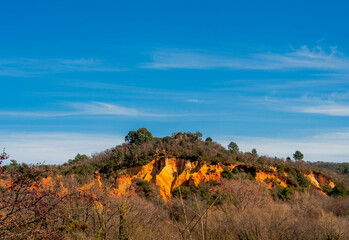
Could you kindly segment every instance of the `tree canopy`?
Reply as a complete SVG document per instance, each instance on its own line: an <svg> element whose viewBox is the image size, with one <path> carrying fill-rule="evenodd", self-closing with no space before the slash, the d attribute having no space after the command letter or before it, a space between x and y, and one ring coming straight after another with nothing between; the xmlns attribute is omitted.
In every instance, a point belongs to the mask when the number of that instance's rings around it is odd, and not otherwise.
<svg viewBox="0 0 349 240"><path fill-rule="evenodd" d="M239 149L238 145L234 142L230 142L228 146L228 149L233 152L238 152L239 150Z"/></svg>
<svg viewBox="0 0 349 240"><path fill-rule="evenodd" d="M298 150L293 154L293 158L297 161L303 160L304 155L299 151Z"/></svg>
<svg viewBox="0 0 349 240"><path fill-rule="evenodd" d="M145 128L140 128L136 131L129 131L128 135L126 136L125 137L125 141L129 143L135 143L137 144L145 142L153 139L152 133Z"/></svg>

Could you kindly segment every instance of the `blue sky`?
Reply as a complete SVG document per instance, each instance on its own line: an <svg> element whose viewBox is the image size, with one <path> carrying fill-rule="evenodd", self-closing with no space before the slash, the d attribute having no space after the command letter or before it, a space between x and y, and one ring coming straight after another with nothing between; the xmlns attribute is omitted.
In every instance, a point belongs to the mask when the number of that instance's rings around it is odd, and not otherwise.
<svg viewBox="0 0 349 240"><path fill-rule="evenodd" d="M349 32L345 29L349 25L348 4L344 1L338 1L334 4L327 1L175 1L14 1L0 2L0 79L1 85L0 132L0 147L6 147L11 157L21 162L63 163L78 153L91 154L121 144L128 131L146 127L156 136L165 136L180 131L199 131L224 145L234 140L244 152L256 148L260 154L282 157L292 156L295 150L301 150L308 161L349 161Z"/></svg>

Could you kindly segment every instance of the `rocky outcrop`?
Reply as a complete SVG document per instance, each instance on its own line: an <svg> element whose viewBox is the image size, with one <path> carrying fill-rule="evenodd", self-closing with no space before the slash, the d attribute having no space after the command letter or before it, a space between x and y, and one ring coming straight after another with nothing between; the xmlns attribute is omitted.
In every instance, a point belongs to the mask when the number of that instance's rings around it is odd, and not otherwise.
<svg viewBox="0 0 349 240"><path fill-rule="evenodd" d="M137 179L153 182L159 190L162 197L165 201L171 196L171 192L176 188L180 186L192 186L197 187L202 182L206 182L210 180L218 181L222 179L222 172L227 168L230 172L236 167L246 173L250 173L253 178L267 187L270 188L277 184L283 187L287 187L287 173L284 175L277 173L276 168L271 167L268 171L257 170L252 166L241 163L228 165L218 164L215 165L196 161L193 162L178 158L171 157L169 158L158 158L143 166L139 166L126 169L121 176L116 179L116 191L120 194L127 194L132 183L132 180ZM321 173L311 173L309 174L304 174L309 180L311 184L311 187L321 190L325 184L333 187L336 185Z"/></svg>
<svg viewBox="0 0 349 240"><path fill-rule="evenodd" d="M154 182L158 188L163 199L166 200L174 189L180 186L193 186L197 187L199 183L208 181L212 179L215 180L221 179L221 174L223 170L222 166L218 165L208 165L204 163L200 165L199 161L192 162L177 158L171 157L173 158L158 158L143 166L134 167L127 169L124 173L124 175L116 179L116 186L120 193L124 193L127 188L131 186L133 179L139 179Z"/></svg>
<svg viewBox="0 0 349 240"><path fill-rule="evenodd" d="M162 198L167 201L174 189L181 186L197 187L200 183L209 181L210 180L221 181L223 172L230 172L241 173L248 174L248 178L253 178L262 184L267 188L271 188L277 185L283 187L287 187L289 183L288 178L291 177L289 173L289 169L282 174L277 172L277 169L273 167L266 168L259 170L251 164L240 163L225 165L220 163L216 164L211 164L204 162L194 161L190 161L174 157L161 157L153 160L146 165L128 168L122 171L116 179L115 185L111 188L104 188L98 172L95 173L94 180L89 183L84 185L77 190L82 193L90 193L94 196L93 192L98 191L107 191L110 196L117 197L123 195L131 195L136 194L133 183L139 180L152 182L157 188ZM321 191L325 185L329 185L332 189L336 184L319 172L312 172L310 173L302 173L310 181L310 187L317 189ZM42 179L41 183L45 188L53 190L55 181L50 177ZM56 176L59 184L62 195L68 192L61 180L62 176ZM0 186L10 185L11 182L0 180ZM74 175L69 176L74 178ZM236 167L238 171L234 170Z"/></svg>
<svg viewBox="0 0 349 240"><path fill-rule="evenodd" d="M307 178L308 178L311 183L311 184L313 187L318 189L321 190L323 189L323 186L328 185L332 188L334 188L336 184L322 174L318 172L312 172L314 173L304 174Z"/></svg>

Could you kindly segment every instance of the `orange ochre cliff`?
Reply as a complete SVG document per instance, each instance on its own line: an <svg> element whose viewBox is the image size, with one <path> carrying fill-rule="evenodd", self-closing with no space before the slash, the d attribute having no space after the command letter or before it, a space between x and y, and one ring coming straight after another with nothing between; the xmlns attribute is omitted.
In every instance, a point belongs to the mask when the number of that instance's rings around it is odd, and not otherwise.
<svg viewBox="0 0 349 240"><path fill-rule="evenodd" d="M116 179L116 187L115 191L119 194L128 194L133 179L140 179L153 182L159 190L162 197L165 201L171 196L171 192L176 188L180 186L192 186L197 187L199 183L211 180L218 181L222 179L222 172L226 169L232 170L237 166L242 167L247 165L240 163L228 165L219 164L215 165L211 164L203 163L196 161L193 162L178 158L172 157L168 158L158 158L143 166L139 166L126 169L121 176ZM257 171L251 172L254 179L270 188L273 187L273 181L284 187L287 187L287 172L283 175L277 173L275 168L270 167L270 171ZM311 187L321 190L324 185L328 185L333 188L335 184L321 173L310 173L308 174L304 174L309 180L311 184Z"/></svg>
<svg viewBox="0 0 349 240"><path fill-rule="evenodd" d="M145 165L128 168L122 171L120 175L116 179L116 185L108 190L110 195L117 197L123 195L130 195L135 194L132 183L135 180L141 180L153 182L159 190L160 194L164 201L167 201L171 196L172 191L179 186L192 186L197 187L199 183L211 180L219 181L223 179L222 174L225 171L232 171L235 167L246 173L250 173L255 180L263 184L269 189L277 184L283 187L288 187L287 179L288 173L286 170L283 174L278 173L275 167L271 167L267 170L257 170L251 165L243 163L239 163L228 165L224 165L220 163L214 165L208 163L196 161L190 161L174 157L162 157L154 160ZM324 185L328 185L333 188L335 184L321 173L315 172L304 173L304 176L308 178L311 187L321 191ZM91 188L102 190L103 186L98 173L92 182L79 188L79 192L89 192ZM53 182L51 176L43 179L42 184L48 188L52 188ZM62 194L68 192L60 180L61 176L57 176L62 189ZM0 186L9 184L9 182L0 181Z"/></svg>
<svg viewBox="0 0 349 240"><path fill-rule="evenodd" d="M198 161L192 162L172 157L174 158L158 158L143 166L134 167L126 169L124 175L116 179L116 186L120 193L123 194L131 187L132 179L140 179L154 182L159 189L161 196L165 201L171 196L171 192L176 188L180 186L197 186L201 182L205 182L211 180L219 180L223 171L223 167L220 165L210 165L204 164L200 165Z"/></svg>

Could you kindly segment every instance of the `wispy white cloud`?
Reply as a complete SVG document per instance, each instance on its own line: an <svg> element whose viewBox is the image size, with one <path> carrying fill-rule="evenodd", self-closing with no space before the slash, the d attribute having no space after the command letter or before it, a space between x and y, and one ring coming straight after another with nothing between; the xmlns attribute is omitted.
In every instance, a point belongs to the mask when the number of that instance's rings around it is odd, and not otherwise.
<svg viewBox="0 0 349 240"><path fill-rule="evenodd" d="M291 98L281 97L271 97L267 96L263 98L248 99L248 101L261 105L268 109L284 112L290 112L301 113L316 114L332 116L345 117L349 116L349 100L346 93L330 93L332 94L314 96L304 95L300 97Z"/></svg>
<svg viewBox="0 0 349 240"><path fill-rule="evenodd" d="M72 112L39 112L13 111L0 111L0 116L4 117L8 116L6 117L60 117L76 115Z"/></svg>
<svg viewBox="0 0 349 240"><path fill-rule="evenodd" d="M100 82L70 82L65 85L67 85L82 88L96 89L111 90L121 92L134 93L139 95L140 94L157 95L161 95L162 98L165 95L181 94L178 92L171 91L164 89L160 89L143 87L127 85L124 85L112 83L107 83L99 81Z"/></svg>
<svg viewBox="0 0 349 240"><path fill-rule="evenodd" d="M211 103L215 99L221 96L221 92L216 92L212 89L197 91L193 89L189 91L181 90L160 89L154 88L141 87L126 85L116 84L112 83L94 82L78 82L70 83L70 82L65 85L81 88L96 89L106 90L112 94L119 93L117 94L124 93L124 97L135 99L135 98L142 99L147 99L168 100L179 102L198 103ZM107 94L104 91L103 94Z"/></svg>
<svg viewBox="0 0 349 240"><path fill-rule="evenodd" d="M66 111L60 111L44 112L36 111L38 112L12 111L0 111L0 115L3 116L28 117L56 117L79 116L115 116L138 117L161 118L169 117L173 117L190 116L187 114L173 114L157 113L153 113L148 111L144 111L133 108L126 107L115 104L106 103L100 102L90 102L86 103L78 102L73 103L66 103L66 105L73 110Z"/></svg>
<svg viewBox="0 0 349 240"><path fill-rule="evenodd" d="M110 115L131 116L143 116L148 114L146 113L140 112L139 110L132 108L124 107L119 105L106 103L98 102L92 102L88 103L69 103L70 106L78 110L75 114L84 115Z"/></svg>
<svg viewBox="0 0 349 240"><path fill-rule="evenodd" d="M197 99L196 99L192 98L194 99L187 99L186 102L193 103L201 103L205 101Z"/></svg>
<svg viewBox="0 0 349 240"><path fill-rule="evenodd" d="M199 52L180 50L179 49L175 50L170 49L170 50L159 51L152 53L153 61L142 65L141 68L162 69L169 69L173 68L178 69L197 69L220 68L241 68L243 67L237 59L226 58L222 56L211 55Z"/></svg>
<svg viewBox="0 0 349 240"><path fill-rule="evenodd" d="M330 70L339 70L348 71L349 65L349 59L339 55L335 47L331 47L329 51L325 51L322 47L318 46L312 49L306 46L303 46L299 49L293 49L289 52L283 53L272 53L254 54L236 57L237 56L218 55L205 53L201 51L196 51L173 49L158 51L152 53L153 61L142 65L143 68L162 69L180 68L185 69L199 69L222 68L240 69L263 70L290 69L307 69Z"/></svg>
<svg viewBox="0 0 349 240"><path fill-rule="evenodd" d="M279 99L280 103L282 102L286 102L287 108L284 108L284 110L294 112L314 114L343 117L349 117L349 101L346 99L340 99L340 101L334 92L324 97L312 97L304 96L300 98L296 99L289 99L283 100Z"/></svg>
<svg viewBox="0 0 349 240"><path fill-rule="evenodd" d="M124 107L119 105L99 102L92 102L88 103L70 103L69 105L78 110L75 114L82 115L114 115L119 116L140 117L161 117L174 116L171 114L163 114L153 113L145 111L142 111L134 108Z"/></svg>
<svg viewBox="0 0 349 240"><path fill-rule="evenodd" d="M335 92L330 94L329 93L329 97L332 99L337 100L349 100L349 92Z"/></svg>
<svg viewBox="0 0 349 240"><path fill-rule="evenodd" d="M323 105L313 106L297 107L293 108L297 111L305 113L320 114L334 116L340 116L345 117L349 116L349 104L345 105L333 104L329 105Z"/></svg>
<svg viewBox="0 0 349 240"><path fill-rule="evenodd" d="M259 87L263 89L269 89L269 90L273 89L277 90L284 89L289 89L293 88L298 90L298 92L301 90L307 90L310 88L324 88L329 89L329 87L334 88L334 87L341 88L343 84L347 84L348 83L347 79L313 79L311 80L281 80L280 79L278 83L266 84L261 84ZM334 93L337 94L339 93Z"/></svg>
<svg viewBox="0 0 349 240"><path fill-rule="evenodd" d="M274 156L286 158L288 156L292 157L292 155L296 150L300 150L305 156L304 160L309 161L321 161L340 162L349 161L349 133L348 129L343 129L342 131L322 134L308 137L302 136L296 139L292 138L255 137L237 136L223 136L218 138L220 143L226 147L231 140L235 141L239 146L242 151L251 151L254 147L262 155Z"/></svg>
<svg viewBox="0 0 349 240"><path fill-rule="evenodd" d="M1 133L0 144L1 149L5 147L10 156L10 159L14 159L20 162L33 163L45 162L47 164L60 164L65 162L69 159L73 159L77 153L89 155L92 153L99 152L117 145L123 142L123 137L116 135L90 134L64 133L41 133L35 132L33 133Z"/></svg>
<svg viewBox="0 0 349 240"><path fill-rule="evenodd" d="M91 71L104 72L121 71L122 69L115 67L100 59L93 58L67 59L54 59L56 58L48 59L20 58L12 58L10 59L0 59L0 76L12 76L29 77L36 76L42 74L62 72L71 72L78 71L87 72Z"/></svg>
<svg viewBox="0 0 349 240"><path fill-rule="evenodd" d="M89 59L82 58L80 59L60 59L60 61L62 64L73 65L78 65L76 66L83 65L94 65L102 62L101 61L100 59L89 58Z"/></svg>
<svg viewBox="0 0 349 240"><path fill-rule="evenodd" d="M240 97L247 103L252 103L256 105L263 105L263 107L278 111L289 112L295 112L317 114L336 116L349 116L349 92L333 92L325 95L320 95L310 96L306 94L300 97L291 98L289 97L272 97L266 96L262 98ZM237 88L230 88L212 89L215 91L198 94L187 92L173 92L162 90L133 87L128 88L127 86L110 84L97 84L88 84L84 87L103 88L114 89L120 91L139 93L160 96L161 100L165 97L172 97L190 103L207 103L212 102L212 99L222 98L222 96L228 96L227 92L235 91ZM77 114L87 114L98 115L102 113L110 115L141 116L152 117L189 116L184 114L159 114L139 111L135 109L125 108L121 106L94 102L96 103L81 103L71 104L74 108L83 110ZM254 91L262 89L278 89L303 88L317 86L327 86L331 84L342 84L343 80L309 80L305 81L288 82L285 84L269 84L258 85L253 88Z"/></svg>

